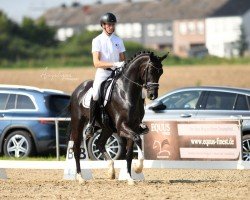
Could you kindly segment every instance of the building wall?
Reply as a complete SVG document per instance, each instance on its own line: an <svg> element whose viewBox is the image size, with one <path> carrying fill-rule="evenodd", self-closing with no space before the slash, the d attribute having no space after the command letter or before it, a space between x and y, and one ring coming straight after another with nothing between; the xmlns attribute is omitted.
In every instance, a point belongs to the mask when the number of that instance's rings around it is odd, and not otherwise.
<svg viewBox="0 0 250 200"><path fill-rule="evenodd" d="M239 52L238 53L237 47L236 47L240 37L241 32L240 28L242 23L242 18L238 16L234 17L223 17L207 18L206 21L206 45L208 49L210 55L212 55L220 57L228 57L237 56Z"/></svg>
<svg viewBox="0 0 250 200"><path fill-rule="evenodd" d="M248 13L247 11L243 17L243 27L246 37L246 41L248 44L248 52L250 52L250 11L248 11Z"/></svg>
<svg viewBox="0 0 250 200"><path fill-rule="evenodd" d="M151 47L156 49L163 48L167 46L172 46L172 34L173 36L172 29L172 24L167 22L142 23L136 22L134 23L121 23L117 24L116 29L116 33L122 38L126 41L132 41L140 43L145 46L147 47Z"/></svg>
<svg viewBox="0 0 250 200"><path fill-rule="evenodd" d="M205 21L202 19L194 19L192 20L175 20L173 24L174 39L173 40L173 50L175 55L182 57L188 57L191 49L197 47L201 47L205 46Z"/></svg>
<svg viewBox="0 0 250 200"><path fill-rule="evenodd" d="M159 21L160 22L144 23L135 22L133 23L118 23L116 26L116 34L120 37L125 41L131 41L140 43L145 46L147 47L151 47L155 49L158 49L171 46L172 48L173 38L172 23ZM100 25L88 25L86 30L100 30Z"/></svg>
<svg viewBox="0 0 250 200"><path fill-rule="evenodd" d="M154 21L156 22L147 23L143 23L143 35L142 33L143 44L148 47L152 47L156 49L162 49L166 47L171 48L172 48L173 42L173 35L172 22L160 21Z"/></svg>

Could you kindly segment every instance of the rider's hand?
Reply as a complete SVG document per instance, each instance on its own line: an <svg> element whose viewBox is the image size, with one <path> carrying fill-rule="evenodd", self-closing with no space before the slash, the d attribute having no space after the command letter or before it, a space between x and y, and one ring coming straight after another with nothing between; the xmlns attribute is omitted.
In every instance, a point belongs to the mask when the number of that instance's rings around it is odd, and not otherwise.
<svg viewBox="0 0 250 200"><path fill-rule="evenodd" d="M125 62L123 61L121 62L115 62L113 63L113 67L118 68L123 67L123 66Z"/></svg>

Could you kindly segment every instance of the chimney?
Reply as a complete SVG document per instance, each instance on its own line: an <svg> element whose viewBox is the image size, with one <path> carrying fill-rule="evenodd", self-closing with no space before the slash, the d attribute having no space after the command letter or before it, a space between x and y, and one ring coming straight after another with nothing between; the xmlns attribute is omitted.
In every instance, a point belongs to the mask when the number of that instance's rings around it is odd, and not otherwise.
<svg viewBox="0 0 250 200"><path fill-rule="evenodd" d="M89 14L91 11L91 6L89 5L84 5L82 8L83 13L85 14Z"/></svg>

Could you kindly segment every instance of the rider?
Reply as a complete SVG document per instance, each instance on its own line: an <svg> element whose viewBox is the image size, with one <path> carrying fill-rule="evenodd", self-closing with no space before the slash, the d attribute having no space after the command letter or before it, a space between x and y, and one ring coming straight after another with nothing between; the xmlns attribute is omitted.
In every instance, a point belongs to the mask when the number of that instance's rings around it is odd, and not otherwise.
<svg viewBox="0 0 250 200"><path fill-rule="evenodd" d="M89 122L86 129L85 133L87 137L91 137L94 133L95 115L95 111L97 106L97 102L99 98L100 91L100 87L103 81L105 81L111 74L114 69L122 67L126 58L125 55L125 47L122 39L115 35L114 33L117 20L114 14L110 13L105 13L100 19L100 24L103 30L103 32L92 40L92 49L93 63L95 68L97 68L93 85L93 95L90 104L90 111Z"/></svg>

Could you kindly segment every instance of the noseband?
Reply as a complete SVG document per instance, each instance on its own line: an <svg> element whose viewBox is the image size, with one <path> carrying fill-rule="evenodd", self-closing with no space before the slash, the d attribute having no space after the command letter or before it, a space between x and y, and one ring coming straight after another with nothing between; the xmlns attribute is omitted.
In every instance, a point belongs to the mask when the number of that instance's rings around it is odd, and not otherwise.
<svg viewBox="0 0 250 200"><path fill-rule="evenodd" d="M161 69L156 68L149 59L146 66L144 69L142 77L145 77L145 81L144 88L148 90L154 90L159 88L159 83L148 82L148 71L150 67L151 67L157 70L157 71L159 74Z"/></svg>
<svg viewBox="0 0 250 200"><path fill-rule="evenodd" d="M146 81L148 80L148 71L150 67L152 67L158 71L159 74L161 69L156 68L149 59L146 66L143 71L142 79L144 79L145 76L145 81L144 81L145 83L144 84L140 84L130 79L122 73L123 77L125 78L136 85L142 88L145 88L147 90L151 90L158 89L159 87L159 83L154 83Z"/></svg>

